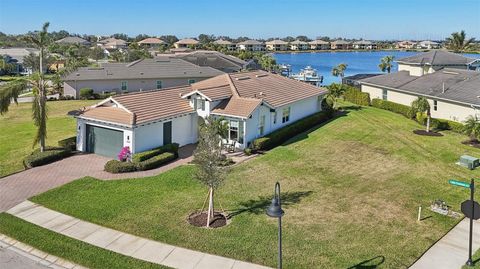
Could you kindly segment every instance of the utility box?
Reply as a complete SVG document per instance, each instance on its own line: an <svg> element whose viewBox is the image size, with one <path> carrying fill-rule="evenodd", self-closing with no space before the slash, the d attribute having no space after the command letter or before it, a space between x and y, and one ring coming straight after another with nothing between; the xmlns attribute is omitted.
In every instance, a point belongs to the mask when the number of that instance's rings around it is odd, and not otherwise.
<svg viewBox="0 0 480 269"><path fill-rule="evenodd" d="M458 164L465 167L469 168L471 170L475 169L476 167L480 166L480 162L479 158L477 158L470 156L466 155L462 155L459 160Z"/></svg>

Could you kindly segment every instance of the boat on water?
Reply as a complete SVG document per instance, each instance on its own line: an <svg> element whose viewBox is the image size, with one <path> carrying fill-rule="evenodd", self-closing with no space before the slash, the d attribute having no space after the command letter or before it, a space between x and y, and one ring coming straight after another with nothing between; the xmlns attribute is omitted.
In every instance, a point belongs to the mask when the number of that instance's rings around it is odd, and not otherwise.
<svg viewBox="0 0 480 269"><path fill-rule="evenodd" d="M311 67L312 66L307 66L298 73L296 74L292 74L290 77L297 80L312 84L312 85L316 86L320 86L323 81L323 76L319 75L318 74L317 70Z"/></svg>
<svg viewBox="0 0 480 269"><path fill-rule="evenodd" d="M291 66L292 65L286 64L281 64L277 67L279 67L279 71L282 76L286 76L289 77L292 71Z"/></svg>

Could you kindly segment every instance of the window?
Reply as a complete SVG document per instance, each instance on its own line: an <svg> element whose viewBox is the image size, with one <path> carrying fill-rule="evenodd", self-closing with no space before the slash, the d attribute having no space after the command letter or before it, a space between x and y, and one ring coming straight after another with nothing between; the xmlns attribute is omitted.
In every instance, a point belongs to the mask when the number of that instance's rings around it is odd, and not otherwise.
<svg viewBox="0 0 480 269"><path fill-rule="evenodd" d="M437 100L434 100L433 103L433 107L434 111L437 111L438 107Z"/></svg>
<svg viewBox="0 0 480 269"><path fill-rule="evenodd" d="M195 83L195 79L189 79L188 82L189 85Z"/></svg>
<svg viewBox="0 0 480 269"><path fill-rule="evenodd" d="M161 80L157 80L156 83L156 89L161 89L162 87L162 81Z"/></svg>
<svg viewBox="0 0 480 269"><path fill-rule="evenodd" d="M382 98L383 100L387 100L387 98L388 90L384 89L382 91Z"/></svg>
<svg viewBox="0 0 480 269"><path fill-rule="evenodd" d="M237 121L235 121L231 120L229 126L229 140L239 141L238 140L239 136L239 122Z"/></svg>
<svg viewBox="0 0 480 269"><path fill-rule="evenodd" d="M261 115L263 116L260 116L259 123L258 132L259 130L259 135L262 136L264 135L265 119L265 115Z"/></svg>
<svg viewBox="0 0 480 269"><path fill-rule="evenodd" d="M205 111L205 100L203 99L198 98L194 100L196 100L195 106L195 110L200 109L203 111Z"/></svg>
<svg viewBox="0 0 480 269"><path fill-rule="evenodd" d="M128 86L127 81L122 81L121 84L121 90L123 91L127 91L128 90Z"/></svg>
<svg viewBox="0 0 480 269"><path fill-rule="evenodd" d="M277 111L275 110L273 114L273 124L276 124L277 120Z"/></svg>
<svg viewBox="0 0 480 269"><path fill-rule="evenodd" d="M290 113L290 107L286 108L284 108L282 112L282 123L285 123L289 121Z"/></svg>

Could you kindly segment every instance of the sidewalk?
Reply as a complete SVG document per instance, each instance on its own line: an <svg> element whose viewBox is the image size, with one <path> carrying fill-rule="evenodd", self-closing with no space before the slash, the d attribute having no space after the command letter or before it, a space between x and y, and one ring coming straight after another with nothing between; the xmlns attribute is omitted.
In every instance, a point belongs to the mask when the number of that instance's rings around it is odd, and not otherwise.
<svg viewBox="0 0 480 269"><path fill-rule="evenodd" d="M174 268L183 269L206 269L210 268L223 269L267 269L268 267L208 254L174 246L143 238L104 227L75 218L49 209L29 201L24 201L6 212L29 222L40 226L47 229L84 242L118 253L138 259Z"/></svg>
<svg viewBox="0 0 480 269"><path fill-rule="evenodd" d="M465 218L458 224L433 246L417 261L409 268L414 269L429 269L433 268L438 269L458 269L465 265L468 258L469 223L469 218ZM472 243L473 253L480 248L480 226L479 228L480 222L474 221L473 230L473 245Z"/></svg>

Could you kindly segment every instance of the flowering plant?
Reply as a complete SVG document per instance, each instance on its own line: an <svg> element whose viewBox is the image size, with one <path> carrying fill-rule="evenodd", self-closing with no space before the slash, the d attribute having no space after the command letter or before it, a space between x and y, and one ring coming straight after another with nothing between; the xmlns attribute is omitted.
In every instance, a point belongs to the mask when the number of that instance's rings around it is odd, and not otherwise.
<svg viewBox="0 0 480 269"><path fill-rule="evenodd" d="M131 157L131 152L129 146L124 146L126 147L123 147L118 155L118 159L121 161L130 161Z"/></svg>

